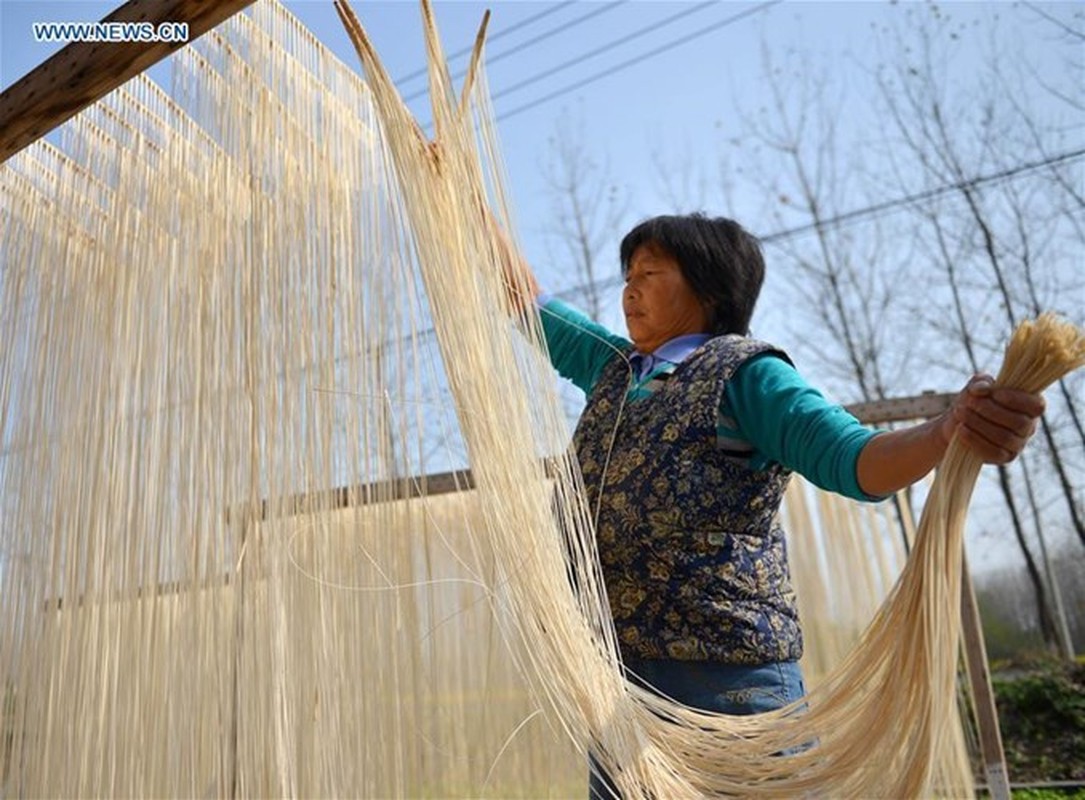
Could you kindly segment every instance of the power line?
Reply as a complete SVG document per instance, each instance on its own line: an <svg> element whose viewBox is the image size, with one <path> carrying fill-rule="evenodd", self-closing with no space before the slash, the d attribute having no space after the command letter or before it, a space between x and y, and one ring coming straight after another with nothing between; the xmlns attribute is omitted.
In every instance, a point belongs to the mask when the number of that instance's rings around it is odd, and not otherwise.
<svg viewBox="0 0 1085 800"><path fill-rule="evenodd" d="M551 6L506 28L500 30L487 37L487 42L492 42L529 25L551 14L555 13L565 7L574 4L575 0L564 0L564 1ZM428 67L423 67L395 81L397 85L408 82L418 77L426 75L428 71ZM472 52L473 44L459 50L448 57L448 60L459 58Z"/></svg>
<svg viewBox="0 0 1085 800"><path fill-rule="evenodd" d="M784 0L769 0L769 1L731 16L711 25L673 40L665 44L629 59L513 109L497 115L497 121L502 121L601 79L609 76L701 37L753 15L760 13L775 5L780 4Z"/></svg>
<svg viewBox="0 0 1085 800"><path fill-rule="evenodd" d="M955 182L931 189L841 213L815 223L810 223L758 236L762 243L773 244L804 235L817 230L836 227L870 217L877 216L896 209L965 189L976 188L1003 181L1047 167L1076 160L1085 157L1085 147L1040 160L1025 163L993 173L968 180ZM585 283L554 293L555 296L567 298L588 288ZM597 288L608 289L620 284L624 280L620 276L597 282Z"/></svg>
<svg viewBox="0 0 1085 800"><path fill-rule="evenodd" d="M759 236L760 241L771 244L806 234L819 228L833 227L879 214L923 200L930 199L961 189L978 187L1005 180L1045 167L1072 161L1085 156L1085 147L969 180L954 183L842 213L829 218L819 223L803 225ZM589 284L578 284L559 291L551 292L551 296L567 299L586 289ZM421 330L389 341L400 341L413 336L421 338L435 335L435 328L431 326ZM608 289L620 284L624 280L620 276L595 283L599 289Z"/></svg>
<svg viewBox="0 0 1085 800"><path fill-rule="evenodd" d="M507 49L491 57L486 56L486 64L490 65L513 54L521 52L525 49L585 22L590 19L613 10L629 0L616 0L594 8L585 14L564 23L512 48ZM428 89L422 88L403 98L405 102L409 102L426 94ZM452 76L456 79L462 78L466 73L465 68Z"/></svg>
<svg viewBox="0 0 1085 800"><path fill-rule="evenodd" d="M495 115L498 122L530 109L596 81L648 60L667 51L765 10L772 6L783 2L783 0L770 0L757 6L745 10L692 33L686 35L589 76L563 88L507 112ZM504 95L568 67L611 49L678 19L718 3L706 2L685 10L652 25L634 32L604 45L593 52L583 55L527 79L492 96L491 100ZM411 100L425 92L418 92L404 99ZM431 121L422 126L424 130L429 130Z"/></svg>
<svg viewBox="0 0 1085 800"><path fill-rule="evenodd" d="M671 23L711 6L718 5L717 0L709 0L686 9L610 42L600 47L595 47L590 51L512 85L502 89L491 96L491 100L496 100L513 92L551 76L556 73L583 62L636 39L646 34L654 32Z"/></svg>
<svg viewBox="0 0 1085 800"><path fill-rule="evenodd" d="M1045 167L1077 159L1085 155L1085 147L1038 161L1029 162L991 174L968 180L956 182L891 200L842 213L829 218L819 223L810 223L759 237L762 242L773 243L798 236L828 226L834 227L870 216L874 216L886 211L942 196L951 192L978 187L997 182Z"/></svg>

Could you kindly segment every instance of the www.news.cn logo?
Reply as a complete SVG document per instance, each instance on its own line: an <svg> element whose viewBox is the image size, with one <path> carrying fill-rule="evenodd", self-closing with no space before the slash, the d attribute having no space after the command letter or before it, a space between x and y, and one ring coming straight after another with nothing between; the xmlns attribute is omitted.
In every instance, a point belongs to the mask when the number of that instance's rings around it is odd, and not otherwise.
<svg viewBox="0 0 1085 800"><path fill-rule="evenodd" d="M150 22L107 22L83 23L70 22L32 23L34 41L41 42L187 42L189 37L189 26L187 22L163 22L156 25Z"/></svg>

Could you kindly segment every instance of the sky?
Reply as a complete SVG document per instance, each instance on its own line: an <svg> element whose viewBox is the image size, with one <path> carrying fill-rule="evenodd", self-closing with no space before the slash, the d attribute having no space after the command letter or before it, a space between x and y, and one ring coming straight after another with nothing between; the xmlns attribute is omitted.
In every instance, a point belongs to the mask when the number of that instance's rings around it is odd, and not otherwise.
<svg viewBox="0 0 1085 800"><path fill-rule="evenodd" d="M697 210L691 204L679 208L660 184L660 163L687 164L689 184L701 179L709 187L702 199L708 212L732 214L757 234L770 233L761 214L765 200L752 185L737 180L729 197L718 190L720 154L728 151L731 165L742 159L740 108L753 112L766 102L765 54L778 63L804 61L824 67L840 105L839 125L858 151L881 123L860 89L882 61L878 35L920 6L908 3L866 2L658 2L650 0L547 2L445 0L434 5L446 53L462 53L471 45L485 8L492 9L486 62L519 237L525 252L547 289L558 292L580 282L557 240L547 234L554 222L553 200L544 174L559 125L577 131L585 152L607 170L624 213L607 240L603 277L617 273L617 243L625 230L641 218L660 213ZM936 7L959 21L960 36L951 66L964 77L975 78L992 43L982 22L1000 21L1004 48L1053 76L1066 66L1051 46L1052 28L1045 14L1082 26L1083 5L1062 3L957 2ZM420 69L425 65L418 4L415 0L357 0L353 5L393 78L421 121L429 119ZM31 23L46 21L91 22L102 18L121 2L0 0L0 90L9 85L61 47L33 41ZM347 64L358 71L358 60L329 0L301 0L284 4ZM759 335L776 341L787 312L763 301L754 323ZM621 331L615 293L602 320ZM168 85L169 68L159 65L150 74ZM462 56L451 60L454 76L467 60ZM772 252L768 252L770 283L773 279Z"/></svg>
<svg viewBox="0 0 1085 800"><path fill-rule="evenodd" d="M720 150L737 135L736 106L752 110L764 101L763 77L764 51L776 58L800 57L834 65L832 79L842 86L861 79L878 60L873 32L901 16L900 4L877 2L663 2L628 0L620 2L524 2L505 0L485 2L436 2L436 15L447 53L460 53L471 44L485 8L491 8L487 69L521 242L547 288L557 291L577 283L555 239L547 235L554 216L544 170L551 153L550 141L560 124L578 132L586 151L610 172L626 213L618 228L627 228L642 217L674 210L660 189L659 164L665 158L680 159L712 184ZM420 119L428 120L424 80L417 73L424 64L419 7L415 0L359 0L354 6L389 70ZM30 24L39 21L94 21L102 18L120 3L110 2L0 0L0 87L7 87L61 46L33 41ZM1044 64L1047 39L1038 15L1017 3L944 3L942 7L964 20L1002 14L1020 19L1019 53ZM358 61L329 0L305 0L284 4L354 70ZM757 198L740 196L731 200L736 217L760 234ZM858 132L872 123L870 108L848 105L849 92L844 88L844 123ZM964 71L979 58L984 42L978 38L961 41L960 66ZM1067 18L1074 12L1065 4L1044 4ZM168 81L168 71L161 66L150 73L159 81ZM454 74L467 57L451 59ZM616 258L607 262L604 269L617 270ZM614 231L613 245L625 230Z"/></svg>

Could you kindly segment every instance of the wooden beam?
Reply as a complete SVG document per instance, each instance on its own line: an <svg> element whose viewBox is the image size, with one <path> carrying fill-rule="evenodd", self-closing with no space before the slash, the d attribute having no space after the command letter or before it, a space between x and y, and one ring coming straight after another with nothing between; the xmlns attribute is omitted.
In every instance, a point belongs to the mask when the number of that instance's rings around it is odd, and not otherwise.
<svg viewBox="0 0 1085 800"><path fill-rule="evenodd" d="M299 493L272 500L262 500L248 508L241 506L227 511L226 520L229 524L234 518L250 519L261 522L284 517L297 516L320 511L340 510L373 504L433 496L475 489L474 479L470 469L420 475L351 486L344 486L322 491Z"/></svg>
<svg viewBox="0 0 1085 800"><path fill-rule="evenodd" d="M57 127L83 109L146 69L187 44L187 42L72 42L11 86L0 95L0 163ZM188 23L190 42L249 5L254 0L130 0L100 22L148 22L156 25L163 22Z"/></svg>
<svg viewBox="0 0 1085 800"><path fill-rule="evenodd" d="M981 617L966 556L962 561L962 580L961 593L962 647L967 668L967 675L972 692L973 708L977 725L987 789L992 800L1010 800L1011 794L1007 763L1005 757L994 693L983 635Z"/></svg>
<svg viewBox="0 0 1085 800"><path fill-rule="evenodd" d="M864 424L873 424L920 419L927 419L937 416L950 407L957 393L943 393L925 392L916 396L850 404L844 407Z"/></svg>
<svg viewBox="0 0 1085 800"><path fill-rule="evenodd" d="M475 488L474 479L470 469L412 476L394 480L351 486L346 486L310 493L299 493L272 500L261 500L248 510L236 508L227 513L227 521L232 515L249 516L258 521L304 514L316 509L325 510L352 508L378 502L384 502L444 494ZM845 407L864 424L873 424L936 416L949 407L955 397L955 393L938 394L928 392L917 396L854 404ZM547 474L553 470L547 465Z"/></svg>

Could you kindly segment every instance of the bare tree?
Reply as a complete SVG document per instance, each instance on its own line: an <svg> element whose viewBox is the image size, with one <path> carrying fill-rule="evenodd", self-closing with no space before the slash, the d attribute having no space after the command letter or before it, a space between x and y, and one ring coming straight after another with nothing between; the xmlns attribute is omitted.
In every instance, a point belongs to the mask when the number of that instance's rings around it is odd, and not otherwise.
<svg viewBox="0 0 1085 800"><path fill-rule="evenodd" d="M1077 92L1067 91L1051 82L1048 77L1041 72L1026 65L1030 77L1035 84L1079 111L1085 111L1085 98L1080 90L1080 77L1085 69L1085 62L1082 58L1082 46L1085 42L1085 30L1081 26L1081 15L1078 7L1075 21L1069 22L1061 19L1053 8L1045 8L1030 2L1024 2L1024 7L1049 26L1054 35L1053 43L1068 54L1065 60L1068 74L1078 75L1079 79Z"/></svg>
<svg viewBox="0 0 1085 800"><path fill-rule="evenodd" d="M613 240L627 209L626 196L611 177L608 163L597 160L586 147L581 123L567 113L558 121L549 140L550 150L544 172L551 195L552 222L543 228L550 240L557 243L575 269L577 287L587 313L598 320L602 312L601 284L599 266L604 246Z"/></svg>
<svg viewBox="0 0 1085 800"><path fill-rule="evenodd" d="M962 344L972 371L976 373L981 371L966 292L960 279L958 260L963 248L959 246L951 248L949 242L953 234L947 230L938 207L919 207L918 212L932 232L936 248L935 258L945 270L946 283L952 299L951 331ZM1008 467L1000 464L997 469L999 487L1009 514L1011 526L1024 556L1026 568L1034 590L1041 630L1045 641L1057 641L1065 653L1071 648L1050 608L1038 568L1027 545L1021 516L1013 491ZM1039 514L1034 497L1031 478L1023 459L1021 467L1036 526L1037 534L1041 538Z"/></svg>
<svg viewBox="0 0 1085 800"><path fill-rule="evenodd" d="M682 209L703 210L708 202L711 177L693 155L689 146L676 150L665 150L662 145L657 144L652 147L652 162L655 175L655 182L660 196L668 207L677 211Z"/></svg>
<svg viewBox="0 0 1085 800"><path fill-rule="evenodd" d="M898 173L920 175L924 185L939 185L952 190L942 202L917 209L923 222L920 233L930 235L949 290L954 327L975 370L979 364L974 343L1007 325L1012 328L1026 314L1035 314L1044 307L1057 307L1060 292L1068 288L1059 270L1045 270L1045 299L1041 299L1034 263L1042 230L1050 242L1053 236L1079 235L1080 226L1069 223L1066 206L1051 208L1042 190L1023 191L1003 153L1010 152L1020 161L1020 150L1006 145L1019 137L1043 137L1032 115L1021 115L1022 106L1007 103L1002 92L971 86L967 95L950 97L946 84L947 64L938 49L938 35L946 28L946 18L934 12L907 31L897 31L897 60L878 75L883 104L900 144L894 151L909 164L898 168ZM1006 468L999 468L999 482L1035 594L1045 640L1055 642L1059 637L1040 574L1028 547ZM1049 418L1041 422L1043 438L1059 483L1073 527L1085 543L1085 534L1075 490ZM986 320L970 311L980 304L994 311ZM1023 177L1050 185L1050 178L1027 172ZM1025 487L1031 501L1034 497L1033 482L1026 470ZM1002 174L1007 179L979 182L978 176ZM1073 410L1074 403L1069 391L1062 391L1066 406ZM961 278L967 273L976 282L970 287ZM1028 127L1018 124L1026 116L1032 121ZM1034 517L1040 526L1038 509L1034 508ZM1067 413L1076 421L1076 409Z"/></svg>
<svg viewBox="0 0 1085 800"><path fill-rule="evenodd" d="M892 323L901 298L896 290L903 262L894 267L883 248L877 219L860 235L832 221L863 194L857 183L858 163L846 155L850 150L844 142L854 133L839 130L841 97L830 96L829 81L806 61L785 68L775 64L767 46L762 46L764 105L755 112L741 108L738 115L743 125L742 139L755 143L747 159L766 202L764 221L778 231L804 225L809 235L765 238L772 250L774 272L793 275L787 304L804 329L793 335L797 348L813 356L822 383L834 377L863 401L883 400L900 391L898 381L906 372L912 349L892 345L901 333ZM899 497L892 498L903 532L906 528ZM905 493L905 502L911 506L910 492Z"/></svg>
<svg viewBox="0 0 1085 800"><path fill-rule="evenodd" d="M551 218L542 228L548 244L560 253L552 258L568 279L554 289L563 296L573 298L589 316L603 322L604 309L603 294L614 282L611 275L603 276L601 265L616 262L613 253L627 206L625 193L611 176L609 165L592 154L585 143L582 122L567 111L558 121L549 140L550 148L542 168L550 196ZM568 419L576 419L583 406L583 398L577 393L563 391L562 400Z"/></svg>
<svg viewBox="0 0 1085 800"><path fill-rule="evenodd" d="M1017 256L1023 266L1029 313L1034 315L1042 312L1041 295L1048 295L1038 287L1035 263L1044 256L1037 249L1051 250L1051 243L1059 240L1059 227L1068 229L1068 245L1078 252L1085 239L1085 196L1071 171L1074 160L1061 157L1053 149L1027 101L1032 86L1040 85L1079 117L1085 110L1085 91L1079 90L1076 95L1049 85L1039 72L1026 63L1015 61L1019 66L1015 75L999 60L992 65L992 73L1000 94L1012 108L1024 142L1035 150L1046 164L1044 172L1050 182L1044 186L1044 198L1049 209L1045 215L1049 222L1044 231L1036 233L1037 215L1023 212L1025 199L1012 183L1005 188L1012 200L1010 210L1013 216L1018 243ZM1058 381L1057 387L1078 439L1085 448L1085 427L1075 394L1069 387L1070 378ZM1085 35L1032 4L1025 5L1055 27L1061 41L1068 44L1071 52L1079 54ZM1062 288L1070 296L1080 296L1085 289L1085 279L1079 278L1077 284ZM1071 70L1080 76L1085 70L1081 62L1069 56L1066 61ZM1025 73L1031 83L1023 83L1021 72Z"/></svg>
<svg viewBox="0 0 1085 800"><path fill-rule="evenodd" d="M887 398L893 391L909 357L908 350L889 346L895 332L891 323L899 297L893 288L897 278L883 250L876 226L860 236L830 221L844 210L845 201L853 203L863 194L857 183L857 164L846 156L845 135L839 130L840 98L830 96L829 81L804 62L786 71L774 64L767 47L763 47L765 105L757 112L739 111L747 138L759 143L751 157L764 198L768 198L764 222L779 231L801 224L810 226L809 236L773 239L774 270L795 276L791 306L804 321L804 333L795 337L801 347L811 352L822 370L856 387L862 401ZM825 330L827 336L809 336L810 328Z"/></svg>

